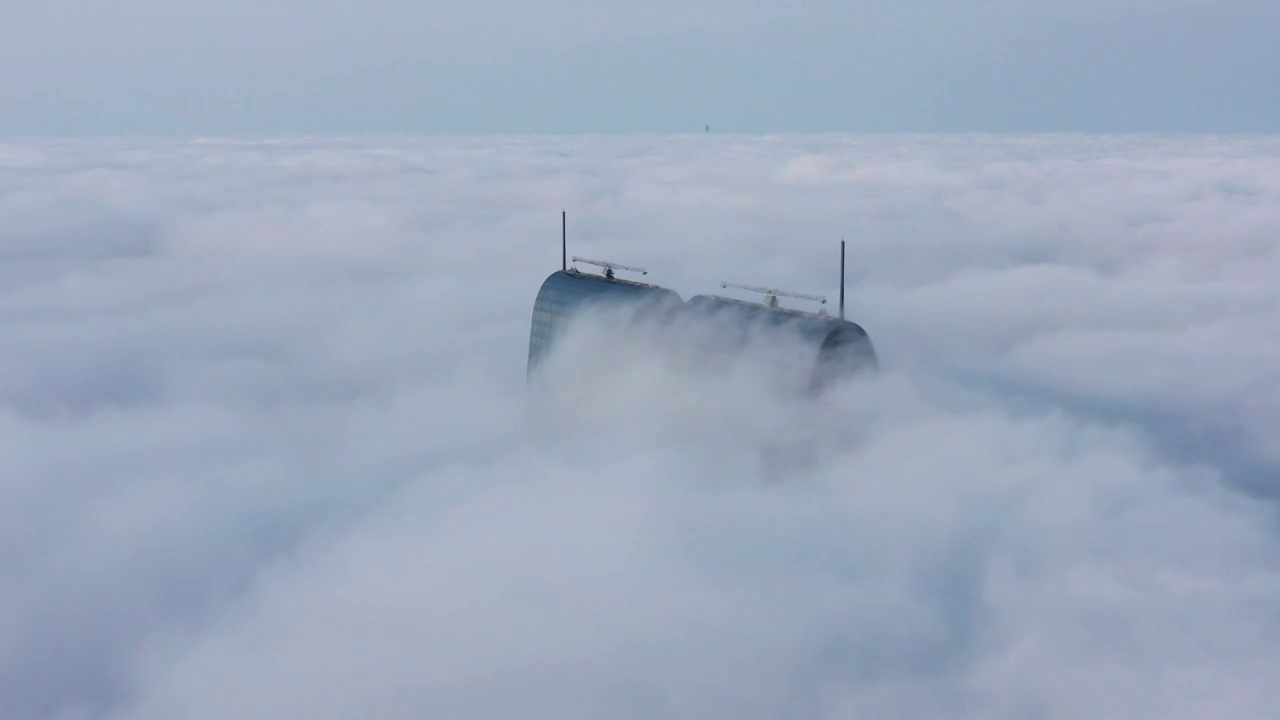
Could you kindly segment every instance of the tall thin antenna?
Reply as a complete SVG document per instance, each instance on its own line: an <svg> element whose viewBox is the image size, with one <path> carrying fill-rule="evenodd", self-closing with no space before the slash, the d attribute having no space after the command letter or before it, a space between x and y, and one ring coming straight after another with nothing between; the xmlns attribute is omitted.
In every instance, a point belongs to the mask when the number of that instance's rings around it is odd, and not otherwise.
<svg viewBox="0 0 1280 720"><path fill-rule="evenodd" d="M562 271L567 271L567 246L566 215L565 211L562 210Z"/></svg>
<svg viewBox="0 0 1280 720"><path fill-rule="evenodd" d="M842 237L841 242L841 262L840 285L839 314L840 320L845 320L845 314L844 310L845 302L845 241Z"/></svg>

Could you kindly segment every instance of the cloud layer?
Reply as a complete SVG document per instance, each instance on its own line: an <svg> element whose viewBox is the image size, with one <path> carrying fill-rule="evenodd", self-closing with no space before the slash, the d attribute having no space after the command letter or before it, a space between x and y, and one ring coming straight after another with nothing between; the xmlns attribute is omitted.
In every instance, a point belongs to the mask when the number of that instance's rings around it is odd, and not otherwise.
<svg viewBox="0 0 1280 720"><path fill-rule="evenodd" d="M1280 421L1280 295L1280 139L1273 137L869 137L825 136L23 142L0 145L0 378L0 587L0 718L577 717L1272 717L1280 708L1273 670L1280 661L1280 539L1275 530ZM745 372L699 375L578 328L542 389L524 387L529 317L537 286L559 264L558 210L568 209L570 253L640 264L686 298L730 280L836 295L839 238L849 241L849 314L872 334L884 372L815 403L792 402Z"/></svg>

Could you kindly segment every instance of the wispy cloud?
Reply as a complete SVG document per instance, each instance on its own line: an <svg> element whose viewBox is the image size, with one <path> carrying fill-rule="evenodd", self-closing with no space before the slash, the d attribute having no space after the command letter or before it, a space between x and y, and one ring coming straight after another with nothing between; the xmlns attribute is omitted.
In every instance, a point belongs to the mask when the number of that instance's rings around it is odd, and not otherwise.
<svg viewBox="0 0 1280 720"><path fill-rule="evenodd" d="M1280 357L1271 338L1279 324L1280 141L1273 137L650 137L609 138L47 142L0 145L0 426L0 717L331 717L1003 717L1272 717L1280 704L1271 676L1280 657L1280 540L1274 528ZM792 403L738 373L699 375L625 345L570 344L548 391L524 387L530 304L542 279L559 265L559 209L568 209L570 252L648 266L650 279L689 296L737 279L835 296L839 237L850 242L849 314L872 334L884 371L817 403Z"/></svg>

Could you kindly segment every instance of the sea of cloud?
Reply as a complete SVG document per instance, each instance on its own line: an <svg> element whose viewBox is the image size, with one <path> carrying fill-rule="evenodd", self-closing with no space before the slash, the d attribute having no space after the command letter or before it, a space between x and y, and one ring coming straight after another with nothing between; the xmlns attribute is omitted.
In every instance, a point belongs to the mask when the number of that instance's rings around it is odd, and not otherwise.
<svg viewBox="0 0 1280 720"><path fill-rule="evenodd" d="M609 137L4 140L0 154L0 719L23 720L222 718L1270 718L1280 715L1280 340L1280 136L914 136ZM560 210L568 210L569 253L647 266L651 280L691 297L732 280L837 296L839 239L848 241L848 314L871 333L883 371L814 402L788 400L745 373L691 373L584 323L568 339L541 386L525 386L531 301L544 277L559 266Z"/></svg>

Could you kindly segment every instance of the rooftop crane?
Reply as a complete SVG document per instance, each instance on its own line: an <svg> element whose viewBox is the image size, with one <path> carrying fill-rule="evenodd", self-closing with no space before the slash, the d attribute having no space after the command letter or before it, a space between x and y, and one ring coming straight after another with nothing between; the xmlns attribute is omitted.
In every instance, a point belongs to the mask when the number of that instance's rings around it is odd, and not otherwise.
<svg viewBox="0 0 1280 720"><path fill-rule="evenodd" d="M647 269L643 268L604 261L593 260L575 256L572 259L574 263L581 262L605 268L604 277L611 279L614 278L614 269L638 272L647 276Z"/></svg>
<svg viewBox="0 0 1280 720"><path fill-rule="evenodd" d="M824 305L828 302L825 296L800 293L765 287L747 285L725 282L721 282L721 288L735 288L765 294L764 303L770 307L778 307L777 297L781 296L814 301Z"/></svg>

